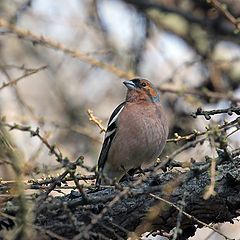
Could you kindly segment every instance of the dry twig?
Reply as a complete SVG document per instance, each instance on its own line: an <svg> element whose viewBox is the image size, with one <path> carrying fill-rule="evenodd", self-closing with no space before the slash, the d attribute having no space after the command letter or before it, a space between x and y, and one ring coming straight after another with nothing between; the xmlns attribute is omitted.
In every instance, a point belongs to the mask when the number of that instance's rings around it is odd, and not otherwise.
<svg viewBox="0 0 240 240"><path fill-rule="evenodd" d="M225 4L221 3L217 0L205 0L209 3L215 8L221 12L229 22L233 24L238 32L240 32L240 20L236 18L227 10L227 6Z"/></svg>
<svg viewBox="0 0 240 240"><path fill-rule="evenodd" d="M38 72L47 68L47 66L43 66L39 68L26 71L26 73L25 73L21 76L17 78L14 80L10 81L6 83L5 82L1 85L3 86L0 86L0 90L1 90L6 87L16 85L19 81L28 77Z"/></svg>

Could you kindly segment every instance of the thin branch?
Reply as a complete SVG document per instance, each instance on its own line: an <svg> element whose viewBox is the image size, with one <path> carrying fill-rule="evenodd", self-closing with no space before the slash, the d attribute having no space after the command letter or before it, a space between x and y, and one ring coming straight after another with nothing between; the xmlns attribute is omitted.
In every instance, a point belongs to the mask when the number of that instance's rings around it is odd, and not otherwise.
<svg viewBox="0 0 240 240"><path fill-rule="evenodd" d="M231 116L233 113L237 113L235 114L240 115L240 107L238 106L233 106L228 108L222 109L213 110L207 111L203 111L202 108L198 108L196 112L192 113L191 114L192 117L196 118L198 116L202 115L208 120L212 119L210 115L214 115L219 114L226 113Z"/></svg>
<svg viewBox="0 0 240 240"><path fill-rule="evenodd" d="M83 189L83 186L79 184L79 181L76 177L74 173L71 173L70 176L72 177L77 188L81 194L83 198L83 200L87 201L88 199L88 198Z"/></svg>
<svg viewBox="0 0 240 240"><path fill-rule="evenodd" d="M0 28L1 28L5 29L12 33L16 34L19 38L22 38L31 42L36 45L37 44L45 46L53 49L58 50L66 54L78 59L91 65L94 66L101 68L107 71L115 74L121 78L133 78L134 74L131 72L126 72L110 64L105 63L94 58L78 50L66 47L66 46L59 42L46 37L42 35L39 35L23 28L16 27L16 26L11 24L4 19L0 17Z"/></svg>
<svg viewBox="0 0 240 240"><path fill-rule="evenodd" d="M216 194L215 190L214 190L216 182L216 158L213 158L211 162L210 175L210 185L208 187L207 191L204 193L203 198L206 200L210 198L211 196L215 196Z"/></svg>
<svg viewBox="0 0 240 240"><path fill-rule="evenodd" d="M57 152L56 149L57 148L53 145L49 145L51 144L47 141L47 139L43 137L40 133L40 131L38 127L35 131L33 130L32 130L30 126L25 126L17 124L15 124L11 125L11 124L0 121L0 125L2 125L9 128L10 130L14 130L14 129L22 131L29 132L33 138L35 136L39 138L44 145L49 149L50 153L51 154L55 155L56 158L58 162L63 162L64 158L63 160L62 154Z"/></svg>
<svg viewBox="0 0 240 240"><path fill-rule="evenodd" d="M53 191L58 184L58 183L62 181L69 172L67 170L65 171L59 176L55 182L52 182L50 186L44 194L45 195L40 195L38 199L40 200L38 201L44 201L48 196L51 192L52 191Z"/></svg>
<svg viewBox="0 0 240 240"><path fill-rule="evenodd" d="M233 24L238 32L240 31L240 20L236 18L227 10L227 6L226 5L222 3L217 0L206 0L206 2L210 4L216 9L222 13L229 22Z"/></svg>
<svg viewBox="0 0 240 240"><path fill-rule="evenodd" d="M202 131L194 130L193 133L191 133L187 135L183 136L181 136L177 133L174 133L174 138L168 139L167 142L172 142L176 143L180 141L195 141L197 137L202 136L212 131L207 125L205 131ZM237 127L236 131L237 130L239 130L240 122L240 117L237 118L230 122L225 121L222 125L219 125L219 129L224 129L226 130L233 127ZM215 110L211 111L204 111L204 114L200 114L200 115L204 115L207 119L208 121L211 117L210 116L211 112L214 112ZM196 116L195 113L190 114L194 117Z"/></svg>
<svg viewBox="0 0 240 240"><path fill-rule="evenodd" d="M210 99L208 98L217 99L227 99L233 102L240 102L240 98L234 97L232 93L221 93L209 91L199 91L191 89L177 89L169 87L167 87L161 86L163 87L158 87L159 91L172 93L175 94L182 95L186 95L186 94L198 96L202 98L205 98Z"/></svg>
<svg viewBox="0 0 240 240"><path fill-rule="evenodd" d="M42 234L40 235L45 234L53 238L53 239L62 240L68 240L68 239L61 236L49 230L47 230L39 226L33 225L31 226L41 233Z"/></svg>
<svg viewBox="0 0 240 240"><path fill-rule="evenodd" d="M106 128L104 128L104 126L102 124L102 120L99 119L94 115L92 110L90 109L88 109L87 112L89 117L89 121L90 121L97 125L100 129L100 133L105 132L106 132Z"/></svg>
<svg viewBox="0 0 240 240"><path fill-rule="evenodd" d="M158 196L154 194L150 193L149 195L158 200L162 201L178 210L180 212L181 210L183 215L184 215L191 220L195 221L196 222L202 226L206 227L216 232L222 236L227 240L235 240L230 238L229 238L215 228L208 224L207 224L193 216L189 214L184 211L179 207L173 203Z"/></svg>
<svg viewBox="0 0 240 240"><path fill-rule="evenodd" d="M41 35L36 34L28 30L14 26L2 18L0 18L0 28L6 29L10 32L16 34L20 38L30 41L34 44L38 44L57 50L61 51L66 54L78 59L89 64L103 69L116 75L121 78L125 78L130 79L134 77L134 74L131 72L126 72L117 67L110 64L105 63L94 58L80 51L75 49L69 48L59 42L56 41ZM228 94L224 93L224 94L207 91L205 92L201 92L194 90L183 90L160 87L159 90L165 92L170 92L176 94L187 94L196 95L200 97L208 98L221 99L228 99L234 102L240 102L240 99L233 97L231 93Z"/></svg>
<svg viewBox="0 0 240 240"><path fill-rule="evenodd" d="M28 77L38 72L47 68L47 66L42 66L42 67L35 69L27 71L26 72L25 74L19 77L14 80L10 81L6 83L5 82L1 85L3 86L0 86L0 90L1 90L6 87L16 85L19 81Z"/></svg>
<svg viewBox="0 0 240 240"><path fill-rule="evenodd" d="M90 171L91 169L88 167L83 165L83 156L81 156L74 162L70 162L67 158L63 158L61 152L58 153L54 145L50 145L46 138L43 137L40 133L39 127L35 130L36 131L32 130L30 126L25 126L14 124L13 125L3 122L0 121L0 125L7 127L11 130L16 129L22 131L29 132L33 138L35 136L39 138L42 143L49 149L50 153L51 154L55 155L57 161L62 164L62 166L66 169L59 177L55 178L55 181L51 182L51 184L47 191L45 192L43 196L39 196L40 200L45 200L50 192L54 190L57 185L62 182L65 177L69 174L70 174L76 185L82 195L86 200L86 197L82 189L82 188L78 182L78 179L74 176L76 167L79 166L83 167L85 169Z"/></svg>

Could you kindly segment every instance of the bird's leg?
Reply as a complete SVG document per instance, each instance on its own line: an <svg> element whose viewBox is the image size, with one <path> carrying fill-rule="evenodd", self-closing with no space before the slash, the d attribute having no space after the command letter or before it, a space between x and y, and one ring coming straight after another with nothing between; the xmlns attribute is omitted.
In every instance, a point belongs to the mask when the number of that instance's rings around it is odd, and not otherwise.
<svg viewBox="0 0 240 240"><path fill-rule="evenodd" d="M133 181L133 176L129 175L128 171L127 171L123 165L121 165L121 167L125 173L125 176L121 179L125 180L126 179L128 181Z"/></svg>
<svg viewBox="0 0 240 240"><path fill-rule="evenodd" d="M144 175L145 175L145 172L144 171L141 167L140 165L137 169L139 172L140 173Z"/></svg>

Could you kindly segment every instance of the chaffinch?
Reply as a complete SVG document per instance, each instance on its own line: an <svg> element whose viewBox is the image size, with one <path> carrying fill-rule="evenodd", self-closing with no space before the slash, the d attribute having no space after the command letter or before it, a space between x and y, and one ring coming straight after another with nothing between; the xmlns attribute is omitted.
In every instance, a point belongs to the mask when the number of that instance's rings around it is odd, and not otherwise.
<svg viewBox="0 0 240 240"><path fill-rule="evenodd" d="M98 161L98 173L96 184L100 186L101 180L101 176L114 180L119 181L129 170L139 168L145 163L148 164L154 162L163 150L168 136L168 125L166 116L160 103L160 94L150 81L142 78L137 78L123 82L128 89L125 102L121 103L113 112L109 120L108 125L103 144Z"/></svg>

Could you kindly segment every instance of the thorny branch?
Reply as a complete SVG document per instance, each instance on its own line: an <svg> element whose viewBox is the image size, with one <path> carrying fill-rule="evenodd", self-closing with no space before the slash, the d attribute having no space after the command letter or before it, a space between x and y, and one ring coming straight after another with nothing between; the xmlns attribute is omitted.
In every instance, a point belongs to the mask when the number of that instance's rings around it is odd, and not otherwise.
<svg viewBox="0 0 240 240"><path fill-rule="evenodd" d="M22 131L29 132L31 136L31 137L35 137L35 136L39 138L44 145L49 149L50 154L54 154L57 160L57 161L63 163L64 160L61 153L59 152L57 152L56 147L54 145L50 145L50 144L47 139L43 137L40 133L40 129L38 128L35 130L31 130L33 129L29 126L26 126L15 124L12 125L8 123L1 121L0 123L1 125L9 128L9 130L14 130L14 129Z"/></svg>
<svg viewBox="0 0 240 240"><path fill-rule="evenodd" d="M47 139L43 137L40 133L40 131L38 127L35 131L28 126L24 126L16 124L11 125L2 121L1 120L0 125L7 127L11 130L15 129L18 130L28 132L30 133L32 137L38 137L43 144L49 149L50 153L51 154L55 155L57 161L62 164L62 166L66 169L61 175L56 178L49 180L38 183L37 181L37 185L48 184L50 183L50 187L48 187L47 191L39 198L42 200L46 199L51 191L54 190L57 185L63 181L65 177L69 174L71 178L75 183L80 192L84 197L84 192L82 188L78 183L79 177L75 175L75 171L77 166L80 166L85 169L89 171L90 169L86 166L84 166L83 161L84 158L81 156L74 162L70 162L69 159L63 157L60 151L59 152L57 151L55 146L50 144ZM35 185L32 186L32 188L36 188L36 182L35 180ZM91 179L91 176L87 178L87 179ZM79 179L84 179L84 177L82 178Z"/></svg>

